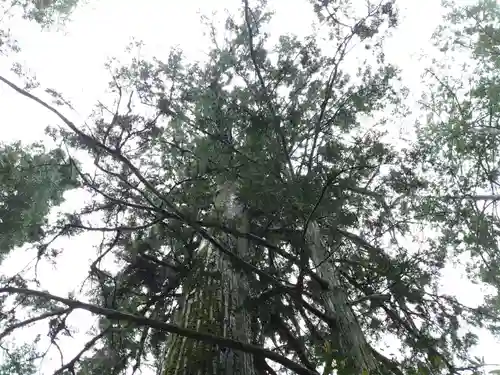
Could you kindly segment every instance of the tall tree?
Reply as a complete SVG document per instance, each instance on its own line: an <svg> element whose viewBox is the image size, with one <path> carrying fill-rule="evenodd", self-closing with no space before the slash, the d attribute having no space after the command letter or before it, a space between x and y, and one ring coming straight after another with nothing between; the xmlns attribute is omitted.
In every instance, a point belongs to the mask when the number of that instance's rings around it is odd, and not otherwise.
<svg viewBox="0 0 500 375"><path fill-rule="evenodd" d="M56 206L63 202L63 192L78 186L75 177L71 171L71 167L65 160L65 154L59 147L48 151L44 145L40 143L25 145L19 142L8 144L0 143L0 172L1 206L0 217L2 221L1 226L0 254L2 255L23 244L36 242L43 237L43 227L51 207ZM2 14L2 24L8 25L8 19L20 14L23 18L35 21L43 27L49 26L58 17L68 17L78 2L74 0L42 1L41 2L28 0L24 1L13 0L3 2L0 6ZM0 29L0 54L5 55L13 50L17 51L19 47L16 40L12 39L9 29L4 30Z"/></svg>
<svg viewBox="0 0 500 375"><path fill-rule="evenodd" d="M45 232L48 228L48 216L52 208L64 202L64 193L79 186L76 176L63 151L57 148L49 151L41 144L24 145L19 142L0 145L0 263L13 252L20 251L19 247L29 244L38 247L38 260L46 255L43 241L46 237ZM25 375L34 374L37 368L34 362L40 354L35 346L39 340L35 339L32 343L21 345L4 343L0 344L0 374ZM1 317L8 322L8 314Z"/></svg>
<svg viewBox="0 0 500 375"><path fill-rule="evenodd" d="M16 248L29 243L39 246L39 256L44 256L44 245L38 241L44 239L48 215L51 209L64 201L63 193L79 186L70 166L65 159L65 154L59 147L48 151L42 143L23 145L19 141L8 144L0 143L0 262ZM11 21L22 19L35 22L43 28L47 28L56 23L60 25L66 21L76 6L78 0L63 0L39 2L30 0L0 1L0 56L4 58L20 50L20 46L9 26ZM0 374L25 375L35 373L37 369L34 363L40 356L35 347L38 340L22 346L2 344ZM21 63L16 61L12 64L14 73L26 78ZM28 79L26 87L36 86L34 79Z"/></svg>
<svg viewBox="0 0 500 375"><path fill-rule="evenodd" d="M50 319L50 338L55 342L65 332L67 317L76 308L102 316L95 333L77 356L63 364L57 374L120 374L153 365L160 375L201 373L277 374L276 366L296 374L339 373L445 374L470 371L468 352L475 337L459 332L459 319L474 319L478 312L464 309L453 298L437 294L437 283L447 255L442 245L431 240L413 249L400 242L416 228L434 222L422 213L421 197L432 182L427 175L417 175L423 155L420 149L397 152L384 140L386 119L374 121L376 112L400 105L403 93L395 89L398 70L385 62L383 52L384 26L397 26L395 7L391 1L372 6L360 18L351 2L311 1L320 22L325 26L332 53L318 47L319 34L303 39L285 34L271 47L265 29L271 17L263 0L252 6L243 1L240 18L231 16L226 23L226 37L221 44L212 27L213 45L206 63L187 63L180 52L173 50L167 61L134 59L131 65L114 67L111 87L118 96L113 108L99 103L91 131L84 131L47 103L0 76L1 81L50 110L67 126L67 130L48 130L52 136L74 150L86 151L95 162L92 174L74 162L81 183L95 200L56 225L68 236L87 231L101 232L104 239L90 270L93 294L88 302L52 295L17 281L3 281L0 292L20 296L25 306L37 306L35 320ZM386 334L398 337L402 348L398 358L387 358L375 342ZM357 72L347 72L347 56L355 46L368 47ZM8 332L31 323L12 312L6 327ZM117 258L117 269L105 268L104 258ZM98 216L102 224L96 225L91 215Z"/></svg>
<svg viewBox="0 0 500 375"><path fill-rule="evenodd" d="M500 282L498 270L500 263L500 253L497 238L498 228L500 223L497 209L500 196L497 191L499 182L498 155L500 129L498 123L500 112L499 101L500 95L499 66L500 30L500 7L496 1L482 0L465 6L448 2L446 21L435 33L433 40L444 56L433 61L433 68L427 70L427 82L431 88L430 93L422 98L422 106L429 115L418 129L419 151L423 157L422 171L432 175L427 197L421 207L422 212L439 232L441 249L457 256L465 254L470 257L465 265L471 280L486 283L490 288L484 304L475 309L472 323L476 326L489 328L494 334L499 334L499 292ZM460 66L460 70L453 69Z"/></svg>

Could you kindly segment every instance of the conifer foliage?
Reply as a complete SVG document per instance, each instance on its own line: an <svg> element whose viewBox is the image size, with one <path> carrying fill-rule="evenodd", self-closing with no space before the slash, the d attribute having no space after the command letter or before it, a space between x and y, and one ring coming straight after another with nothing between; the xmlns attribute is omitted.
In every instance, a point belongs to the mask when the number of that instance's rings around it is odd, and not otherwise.
<svg viewBox="0 0 500 375"><path fill-rule="evenodd" d="M418 141L399 151L387 139L393 109L404 107L405 91L400 89L399 70L384 60L384 40L390 32L397 32L398 18L396 6L391 0L368 6L363 16L351 1L309 1L324 32L301 39L292 35L281 35L273 46L265 28L273 17L265 0L242 0L240 13L227 19L222 43L214 31L207 62L189 62L175 49L165 61L134 58L130 65L110 64L112 105L100 103L85 126L71 121L57 108L0 75L0 82L56 114L64 128L47 128L47 133L70 150L66 162L72 174L68 177L53 167L25 185L27 194L43 204L40 212L18 202L6 188L11 204L24 207L6 218L4 242L10 247L35 241L45 257L51 257L51 238L93 232L103 239L89 269L85 295L55 296L21 275L0 280L1 306L0 339L36 321L47 321L49 338L56 348L60 336L69 335L68 316L81 308L98 317L100 322L75 357L64 358L56 375L125 374L152 371L158 375L225 374L258 375L295 374L479 374L484 364L468 355L477 338L468 328L487 323L494 329L498 314L494 297L482 308L470 308L437 291L440 273L454 250L474 250L475 258L489 257L471 273L496 286L496 269L484 269L499 256L494 237L495 219L468 207L479 200L470 183L470 174L486 183L479 146L489 153L497 152L493 142L453 132L466 123L450 115L443 124L430 121L418 127ZM58 204L63 190L80 185L93 200L32 235L26 232L25 220L35 217L37 226L51 205ZM9 361L10 373L33 373L39 357L26 350ZM480 38L475 52L482 60L494 53L493 35L487 44ZM391 356L380 343L390 336L400 345L397 355ZM416 233L431 225L438 234L416 243ZM483 99L493 83L481 80L474 92ZM350 55L364 49L358 69L352 69ZM445 107L454 99L440 88L435 91ZM20 170L14 162L6 166L14 177ZM320 46L320 35L327 35L328 49ZM41 189L55 180L59 190ZM77 158L84 152L94 164ZM466 172L459 168L460 162L472 168ZM466 174L457 186L458 171Z"/></svg>

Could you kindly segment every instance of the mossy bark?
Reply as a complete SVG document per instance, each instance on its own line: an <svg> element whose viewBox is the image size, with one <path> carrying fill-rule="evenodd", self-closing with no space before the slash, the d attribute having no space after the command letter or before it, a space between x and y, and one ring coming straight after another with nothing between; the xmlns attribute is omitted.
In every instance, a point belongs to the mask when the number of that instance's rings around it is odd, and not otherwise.
<svg viewBox="0 0 500 375"><path fill-rule="evenodd" d="M241 306L248 291L248 286L245 276L241 273L234 270L229 260L204 240L198 251L197 256L200 263L191 276L189 282L183 285L183 293L174 323L184 327L249 343L250 339L250 318L246 310L236 309ZM253 356L249 354L227 348L210 345L177 335L170 335L166 343L164 360L160 375L255 375ZM237 241L226 237L225 241L227 246L237 252L239 256L244 256L248 250L248 241L241 239Z"/></svg>

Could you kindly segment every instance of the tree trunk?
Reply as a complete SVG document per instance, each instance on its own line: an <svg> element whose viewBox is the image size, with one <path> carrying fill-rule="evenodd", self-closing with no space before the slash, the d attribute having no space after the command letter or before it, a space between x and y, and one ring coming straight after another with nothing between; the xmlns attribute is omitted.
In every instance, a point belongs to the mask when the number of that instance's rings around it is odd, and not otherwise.
<svg viewBox="0 0 500 375"><path fill-rule="evenodd" d="M183 286L183 293L178 310L175 317L175 323L180 326L216 335L235 339L246 343L250 343L250 316L245 310L236 310L243 302L248 291L248 283L244 274L234 270L230 262L226 257L204 240L200 246L198 253L199 266L192 274L188 283ZM164 359L159 375L256 375L252 354L206 344L202 342L185 338L178 335L170 335L166 343ZM234 249L239 255L244 257L248 250L248 240L242 239L234 240L225 234L224 239L229 248ZM240 230L247 231L248 220L241 214L241 221Z"/></svg>
<svg viewBox="0 0 500 375"><path fill-rule="evenodd" d="M346 365L356 368L356 374L370 374L377 373L377 362L374 357L353 311L349 305L344 291L339 281L338 275L332 263L327 260L328 254L322 241L319 227L316 222L311 222L308 229L308 241L311 245L311 258L316 268L318 275L330 284L329 290L320 292L320 297L323 303L327 315L331 317L336 321L338 330L335 337L331 339L337 341L343 355L347 360Z"/></svg>

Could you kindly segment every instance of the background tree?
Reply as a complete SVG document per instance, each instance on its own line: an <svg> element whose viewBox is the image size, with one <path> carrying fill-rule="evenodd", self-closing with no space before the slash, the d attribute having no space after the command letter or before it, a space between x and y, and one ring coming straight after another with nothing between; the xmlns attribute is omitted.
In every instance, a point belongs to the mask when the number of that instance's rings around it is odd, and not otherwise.
<svg viewBox="0 0 500 375"><path fill-rule="evenodd" d="M45 233L48 222L48 215L51 208L64 202L64 193L79 186L76 177L61 148L47 151L42 144L23 145L18 142L7 145L1 145L0 152L0 262L10 253L24 245L37 246L39 259L47 255L45 244L39 242L46 238ZM34 361L39 359L41 354L36 350L37 338L32 343L21 346L2 342L0 346L2 350L2 359L0 367L0 374L11 374L26 375L34 373L37 369ZM2 319L7 323L12 322L9 318L9 314L2 313Z"/></svg>
<svg viewBox="0 0 500 375"><path fill-rule="evenodd" d="M0 246L0 254L6 254L16 247L36 242L43 237L43 227L46 223L49 212L51 207L60 205L63 201L63 192L78 186L70 165L65 160L66 156L62 148L53 148L48 151L46 146L40 143L24 145L20 142L14 142L9 144L0 143L0 186L1 192L0 231L1 235ZM78 1L61 0L40 2L34 1L4 1L0 6L2 24L6 25L4 30L0 30L0 53L4 55L19 49L17 41L13 39L7 26L10 19L20 15L25 19L34 21L46 28L58 18L68 17ZM20 64L14 64L15 70L19 75L24 76ZM31 85L37 86L35 82L31 80Z"/></svg>
<svg viewBox="0 0 500 375"><path fill-rule="evenodd" d="M0 262L13 251L25 245L37 246L39 259L45 256L45 244L39 242L46 238L45 233L47 226L50 209L64 202L64 192L79 187L74 171L68 163L64 152L58 148L47 151L43 145L39 144L25 145L18 142L7 145L3 144L0 147ZM0 374L26 375L34 373L37 369L34 361L40 359L40 354L36 349L36 338L32 343L19 346L2 342L0 346L2 353L2 359L0 367ZM2 314L2 319L6 319L4 323L9 323L8 315Z"/></svg>
<svg viewBox="0 0 500 375"><path fill-rule="evenodd" d="M53 343L67 331L67 316L79 308L101 316L100 323L80 353L61 367L57 374L123 373L152 366L161 374L207 373L230 367L245 374L277 374L277 365L287 373L310 374L392 373L396 374L477 372L481 366L468 356L476 336L458 327L461 319L474 323L480 310L463 308L454 298L438 294L439 275L447 260L446 239L409 245L416 230L435 223L424 210L431 200L422 200L435 185L432 174L419 173L431 144L423 141L412 149L397 151L386 139L388 119L378 114L401 104L405 91L397 91L397 69L386 62L383 54L384 28L397 26L395 6L390 2L379 4L360 16L350 2L311 2L326 33L300 39L288 34L271 46L265 28L271 16L264 2L242 4L240 17L228 17L224 40L219 40L210 24L213 45L207 63L186 63L179 51L172 51L167 61L134 59L130 66L114 66L111 87L117 95L115 103L97 105L92 128L83 130L47 103L0 76L5 84L50 110L66 125L66 130L48 129L49 134L72 150L87 152L94 166L70 159L85 190L94 196L90 203L51 226L52 233L73 236L90 231L102 234L103 241L89 271L88 303L75 298L50 295L22 278L4 281L0 291L30 307L34 316L22 321L17 310L11 310L4 328L7 332L47 317ZM399 339L401 352L397 358L388 358L375 342L388 334ZM364 47L357 73L347 72L351 50ZM326 35L332 52L318 45L321 35ZM105 266L106 259L116 260L116 267Z"/></svg>
<svg viewBox="0 0 500 375"><path fill-rule="evenodd" d="M51 207L60 205L64 200L63 195L65 191L78 187L76 175L72 173L72 168L65 158L64 152L60 149L46 151L44 146L39 144L23 146L18 142L7 145L2 145L0 149L0 249L0 254L6 254L15 248L28 243L33 244L44 238L44 227L47 223L47 217Z"/></svg>
<svg viewBox="0 0 500 375"><path fill-rule="evenodd" d="M498 50L500 43L500 7L495 1L481 1L466 6L448 3L446 21L433 36L435 44L447 58L433 61L434 68L427 71L427 82L432 90L420 101L428 114L427 121L423 122L418 129L419 151L423 157L422 170L429 178L428 197L420 208L422 212L439 232L439 247L454 257L466 254L469 258L465 265L470 279L484 283L489 287L485 303L475 309L469 309L473 314L474 325L487 328L498 335L499 323L498 297L500 254L496 238L499 224L497 209L499 197L497 191L498 184L499 112ZM452 65L461 67L460 74L449 70Z"/></svg>
<svg viewBox="0 0 500 375"><path fill-rule="evenodd" d="M49 149L41 143L27 144L13 142L0 145L0 262L9 254L27 244L38 246L40 259L45 255L44 246L38 242L44 238L50 210L64 202L64 193L79 186L71 167L67 162L67 156L61 148L55 147ZM10 27L12 22L23 20L36 22L43 30L55 25L63 26L78 3L74 0L59 0L43 4L30 0L0 1L0 56L5 57L20 51L20 46ZM1 357L0 374L27 375L37 373L37 363L43 354L37 351L38 338L32 342L22 345L1 342ZM23 66L16 60L12 65L14 72L25 79L25 88L36 87L37 82L25 74ZM8 318L2 315L2 319Z"/></svg>

